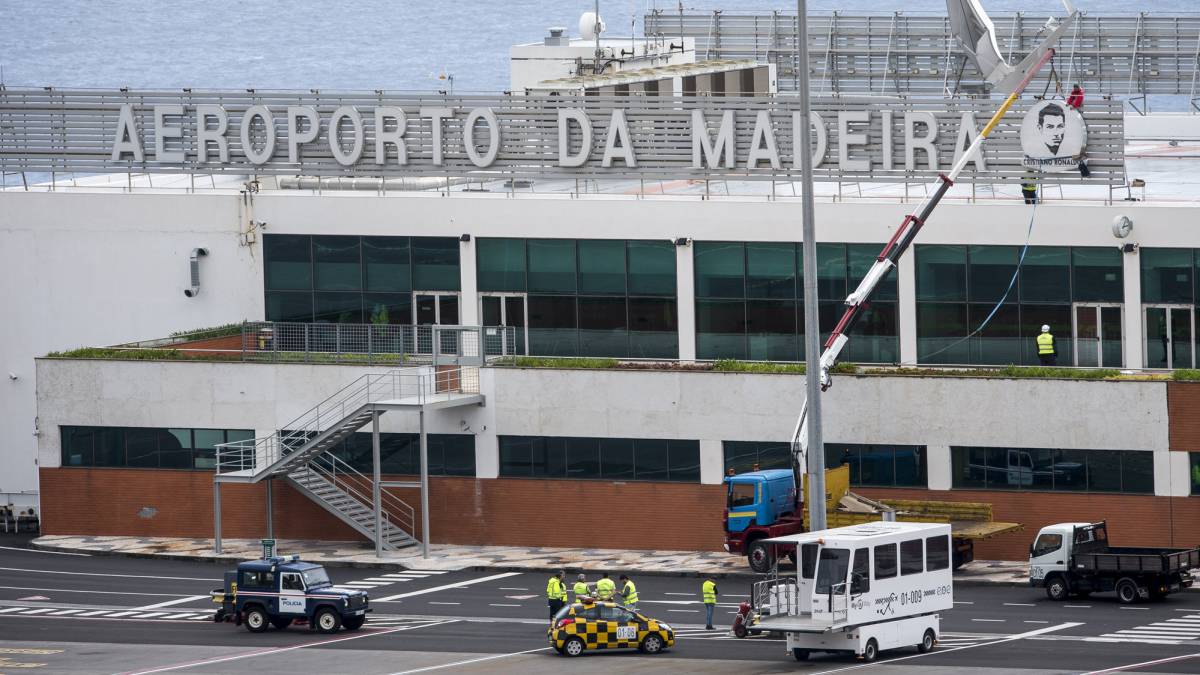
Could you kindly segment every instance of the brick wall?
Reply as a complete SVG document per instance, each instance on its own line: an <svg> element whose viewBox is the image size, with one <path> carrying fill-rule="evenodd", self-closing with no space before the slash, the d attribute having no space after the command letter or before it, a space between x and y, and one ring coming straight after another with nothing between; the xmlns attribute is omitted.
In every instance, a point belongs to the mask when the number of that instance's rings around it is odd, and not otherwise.
<svg viewBox="0 0 1200 675"><path fill-rule="evenodd" d="M1169 430L1169 446L1171 450L1190 451L1200 451L1200 383L1172 383L1167 384Z"/></svg>

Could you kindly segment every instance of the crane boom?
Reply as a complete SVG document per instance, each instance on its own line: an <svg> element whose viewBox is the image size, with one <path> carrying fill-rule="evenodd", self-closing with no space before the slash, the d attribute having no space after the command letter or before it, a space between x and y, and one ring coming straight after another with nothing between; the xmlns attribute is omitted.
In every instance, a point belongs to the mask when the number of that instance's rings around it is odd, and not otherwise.
<svg viewBox="0 0 1200 675"><path fill-rule="evenodd" d="M1077 16L1077 11L1067 3L1069 14L1022 64L1023 76L976 138L947 173L939 174L937 189L923 200L903 221L857 287L845 300L846 309L825 343L817 363L821 391L826 391L831 385L830 372L848 340L848 334L863 313L879 284L896 265L947 192L1025 88L1041 69L1054 55L1055 51L1051 46ZM808 400L804 401L791 440L792 462L797 486L801 485L801 478L807 468L807 420Z"/></svg>

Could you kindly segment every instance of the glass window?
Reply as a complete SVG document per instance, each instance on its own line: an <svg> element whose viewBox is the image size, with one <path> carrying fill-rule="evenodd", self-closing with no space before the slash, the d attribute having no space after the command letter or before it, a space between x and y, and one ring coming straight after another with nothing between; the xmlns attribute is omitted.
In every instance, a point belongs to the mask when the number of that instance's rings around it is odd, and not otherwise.
<svg viewBox="0 0 1200 675"><path fill-rule="evenodd" d="M579 292L583 294L624 295L626 291L626 242L609 240L579 240L578 245L579 279Z"/></svg>
<svg viewBox="0 0 1200 675"><path fill-rule="evenodd" d="M157 440L160 467L178 469L206 468L211 469L216 464L205 467L193 462L193 453L190 429L153 429ZM254 437L251 432L250 437Z"/></svg>
<svg viewBox="0 0 1200 675"><path fill-rule="evenodd" d="M529 316L528 321L529 347L530 353L549 356L573 356L578 354L578 336L576 312L576 298L572 296L540 296L532 295L527 298Z"/></svg>
<svg viewBox="0 0 1200 675"><path fill-rule="evenodd" d="M696 293L697 298L742 298L746 296L745 275L745 249L743 244L736 242L694 242Z"/></svg>
<svg viewBox="0 0 1200 675"><path fill-rule="evenodd" d="M315 307L314 320L319 323L363 323L362 302L363 298L361 293L347 293L317 292L315 296Z"/></svg>
<svg viewBox="0 0 1200 675"><path fill-rule="evenodd" d="M528 257L528 288L530 292L575 293L577 288L575 246L574 240L531 239L527 241Z"/></svg>
<svg viewBox="0 0 1200 675"><path fill-rule="evenodd" d="M368 322L375 325L410 325L412 321L412 295L408 293L403 294L385 293L368 293L363 295L364 311ZM380 352L380 345L374 345L375 350ZM404 351L398 347L392 351ZM378 336L385 339L389 336Z"/></svg>
<svg viewBox="0 0 1200 675"><path fill-rule="evenodd" d="M313 289L311 242L311 237L306 235L286 235L266 234L263 238L265 275L267 290L309 290Z"/></svg>
<svg viewBox="0 0 1200 675"><path fill-rule="evenodd" d="M477 282L479 291L512 291L519 292L526 291L526 255L524 239L491 238L481 238L476 240L476 248L478 278Z"/></svg>
<svg viewBox="0 0 1200 675"><path fill-rule="evenodd" d="M1028 448L951 447L952 471L952 484L954 488L1014 489L1040 491L1153 493L1153 453L1146 451L1084 450L1067 450Z"/></svg>
<svg viewBox="0 0 1200 675"><path fill-rule="evenodd" d="M566 477L578 479L597 479L601 477L600 449L599 439L593 438L566 438L565 442L566 460Z"/></svg>
<svg viewBox="0 0 1200 675"><path fill-rule="evenodd" d="M125 433L126 449L126 457L125 466L155 468L159 467L157 434L155 429L127 429Z"/></svg>
<svg viewBox="0 0 1200 675"><path fill-rule="evenodd" d="M1200 452L1189 452L1191 486L1191 495L1200 495Z"/></svg>
<svg viewBox="0 0 1200 675"><path fill-rule="evenodd" d="M1122 482L1121 491L1128 493L1141 493L1152 494L1154 490L1153 463L1153 453L1146 451L1121 452L1122 460L1121 470Z"/></svg>
<svg viewBox="0 0 1200 675"><path fill-rule="evenodd" d="M62 466L94 466L93 445L96 430L90 427L84 427L60 426L61 436Z"/></svg>
<svg viewBox="0 0 1200 675"><path fill-rule="evenodd" d="M414 272L413 286L415 290L439 290L456 291L460 290L459 251L459 242L457 238L439 237L413 237L411 241Z"/></svg>
<svg viewBox="0 0 1200 675"><path fill-rule="evenodd" d="M918 302L917 307L918 341L918 361L923 363L964 364L970 362L968 341L959 341L968 334L967 321L967 305L955 303L951 304Z"/></svg>
<svg viewBox="0 0 1200 675"><path fill-rule="evenodd" d="M688 482L699 482L699 442L693 440L611 439L565 437L523 437L501 436L499 443L502 476L619 480L642 480Z"/></svg>
<svg viewBox="0 0 1200 675"><path fill-rule="evenodd" d="M1019 285L1020 297L1021 302L1069 302L1071 298L1071 261L1068 247L1031 246L1026 253L1024 261L1021 266Z"/></svg>
<svg viewBox="0 0 1200 675"><path fill-rule="evenodd" d="M851 573L851 593L856 595L870 591L870 549L865 547L854 550L853 563Z"/></svg>
<svg viewBox="0 0 1200 675"><path fill-rule="evenodd" d="M628 241L628 291L630 295L676 296L676 256L675 245L671 242L641 241Z"/></svg>
<svg viewBox="0 0 1200 675"><path fill-rule="evenodd" d="M745 359L747 354L745 304L743 300L696 300L697 356L702 359L732 358L737 359Z"/></svg>
<svg viewBox="0 0 1200 675"><path fill-rule="evenodd" d="M1142 277L1142 301L1148 303L1177 303L1190 304L1194 302L1193 287L1193 251L1189 249L1143 248L1139 251Z"/></svg>
<svg viewBox="0 0 1200 675"><path fill-rule="evenodd" d="M874 264L883 248L883 244L847 244L848 268L848 277L849 285L847 294L858 286L869 270ZM878 284L872 301L894 301L898 299L897 284L897 274L895 269L886 275L882 281Z"/></svg>
<svg viewBox="0 0 1200 675"><path fill-rule="evenodd" d="M969 250L968 285L968 300L980 302L996 303L1003 297L1017 268L1019 249L1013 246L970 246ZM1008 298L1016 302L1017 296L1015 288Z"/></svg>
<svg viewBox="0 0 1200 675"><path fill-rule="evenodd" d="M874 547L874 578L877 580L897 577L897 548L896 544L885 544Z"/></svg>
<svg viewBox="0 0 1200 675"><path fill-rule="evenodd" d="M968 363L977 364L1019 364L1023 362L1024 339L1022 335L1022 329L1019 305L1006 303L997 308L995 304L971 303L968 307L969 317L968 328L978 333L968 341L969 349Z"/></svg>
<svg viewBox="0 0 1200 675"><path fill-rule="evenodd" d="M1123 266L1121 249L1114 247L1077 247L1072 249L1073 285L1073 301L1098 301L1123 302Z"/></svg>
<svg viewBox="0 0 1200 675"><path fill-rule="evenodd" d="M123 428L97 428L94 445L94 460L95 466L115 467L124 465L125 459L125 450L124 446L125 436Z"/></svg>
<svg viewBox="0 0 1200 675"><path fill-rule="evenodd" d="M736 508L754 505L756 501L756 487L754 484L739 483L735 484L729 484L727 496L727 508Z"/></svg>
<svg viewBox="0 0 1200 675"><path fill-rule="evenodd" d="M838 548L822 548L819 555L814 593L821 594L841 593L845 590L840 585L845 583L850 562L850 550Z"/></svg>
<svg viewBox="0 0 1200 675"><path fill-rule="evenodd" d="M669 464L668 441L658 439L636 439L635 444L635 475L638 480L647 480L664 481L669 479Z"/></svg>
<svg viewBox="0 0 1200 675"><path fill-rule="evenodd" d="M363 256L365 267L365 291L408 292L412 290L412 272L409 241L408 237L362 237Z"/></svg>
<svg viewBox="0 0 1200 675"><path fill-rule="evenodd" d="M668 440L668 451L669 477L671 481L682 482L699 482L700 478L699 453L699 442L686 440Z"/></svg>
<svg viewBox="0 0 1200 675"><path fill-rule="evenodd" d="M921 573L924 571L923 553L923 542L920 538L901 542L900 545L900 567L901 575L907 575Z"/></svg>
<svg viewBox="0 0 1200 675"><path fill-rule="evenodd" d="M1031 554L1032 557L1039 557L1057 551L1062 548L1063 538L1061 534L1048 534L1040 534L1033 547Z"/></svg>
<svg viewBox="0 0 1200 675"><path fill-rule="evenodd" d="M950 541L948 536L927 537L925 541L925 546L927 562L927 570L932 571L947 569L950 565Z"/></svg>
<svg viewBox="0 0 1200 675"><path fill-rule="evenodd" d="M754 470L781 469L791 468L791 457L789 444L782 442L759 442L723 441L724 468L727 474L731 469L736 475Z"/></svg>
<svg viewBox="0 0 1200 675"><path fill-rule="evenodd" d="M339 291L358 290L362 289L362 269L359 237L349 236L314 236L313 241L313 250L316 278L314 287L318 290Z"/></svg>
<svg viewBox="0 0 1200 675"><path fill-rule="evenodd" d="M847 272L846 245L835 243L817 243L818 272L817 276L818 296L822 299L844 299L848 293L846 280Z"/></svg>
<svg viewBox="0 0 1200 675"><path fill-rule="evenodd" d="M797 293L796 246L790 243L775 243L747 242L745 246L746 262L746 296L756 298L777 298L794 299Z"/></svg>
<svg viewBox="0 0 1200 675"><path fill-rule="evenodd" d="M961 301L966 299L966 247L957 245L917 245L915 251L917 270L917 300Z"/></svg>
<svg viewBox="0 0 1200 675"><path fill-rule="evenodd" d="M293 291L267 291L266 296L266 321L309 323L313 321L313 294L308 291L301 292Z"/></svg>
<svg viewBox="0 0 1200 675"><path fill-rule="evenodd" d="M1092 450L1087 453L1088 469L1088 490L1099 492L1121 492L1121 457L1119 451Z"/></svg>
<svg viewBox="0 0 1200 675"><path fill-rule="evenodd" d="M746 317L745 326L747 340L748 358L755 360L780 361L795 361L800 359L800 339L797 327L797 315L796 302L792 300L748 300L745 306Z"/></svg>
<svg viewBox="0 0 1200 675"><path fill-rule="evenodd" d="M585 355L620 357L628 356L629 350L626 299L622 297L582 297L578 299L580 354Z"/></svg>
<svg viewBox="0 0 1200 675"><path fill-rule="evenodd" d="M676 306L676 299L636 298L629 298L628 303L630 335L629 355L635 358L678 358L678 340Z"/></svg>
<svg viewBox="0 0 1200 675"><path fill-rule="evenodd" d="M500 476L533 476L532 469L533 447L536 439L530 437L500 436L498 440L500 463Z"/></svg>
<svg viewBox="0 0 1200 675"><path fill-rule="evenodd" d="M606 438L599 441L602 471L603 478L610 480L631 480L635 478L634 467L634 443L632 439L620 439Z"/></svg>
<svg viewBox="0 0 1200 675"><path fill-rule="evenodd" d="M895 453L890 447L866 446L861 448L856 458L859 465L857 473L859 485L870 486L895 486Z"/></svg>

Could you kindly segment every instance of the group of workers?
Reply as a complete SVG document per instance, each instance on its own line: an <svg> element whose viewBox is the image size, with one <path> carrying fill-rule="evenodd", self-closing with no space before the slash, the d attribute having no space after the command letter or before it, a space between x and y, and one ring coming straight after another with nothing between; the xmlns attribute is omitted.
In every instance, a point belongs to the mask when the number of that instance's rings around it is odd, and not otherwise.
<svg viewBox="0 0 1200 675"><path fill-rule="evenodd" d="M610 577L608 572L602 572L600 578L593 585L588 582L585 574L580 573L571 589L575 603L587 597L599 601L618 601L626 608L637 612L639 597L636 585L628 575L622 573L618 578L622 587L617 591L617 584ZM569 597L565 580L566 571L560 570L549 578L546 591L551 622L554 617L567 603ZM705 579L701 586L701 596L706 609L706 629L713 630L713 616L718 594L716 582L711 577Z"/></svg>

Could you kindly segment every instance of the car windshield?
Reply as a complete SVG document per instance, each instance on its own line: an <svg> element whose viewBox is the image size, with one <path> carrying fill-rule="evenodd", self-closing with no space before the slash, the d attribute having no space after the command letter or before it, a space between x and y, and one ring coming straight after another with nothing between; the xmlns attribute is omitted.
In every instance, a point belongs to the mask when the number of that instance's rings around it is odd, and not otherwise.
<svg viewBox="0 0 1200 675"><path fill-rule="evenodd" d="M315 587L329 585L330 581L328 576L324 568L315 568L303 572L303 576L306 586L311 589Z"/></svg>
<svg viewBox="0 0 1200 675"><path fill-rule="evenodd" d="M728 505L730 508L753 505L755 502L755 488L754 484L739 484L731 484L728 495Z"/></svg>
<svg viewBox="0 0 1200 675"><path fill-rule="evenodd" d="M556 623L560 620L567 617L573 607L570 605L566 605L557 612L552 620Z"/></svg>

